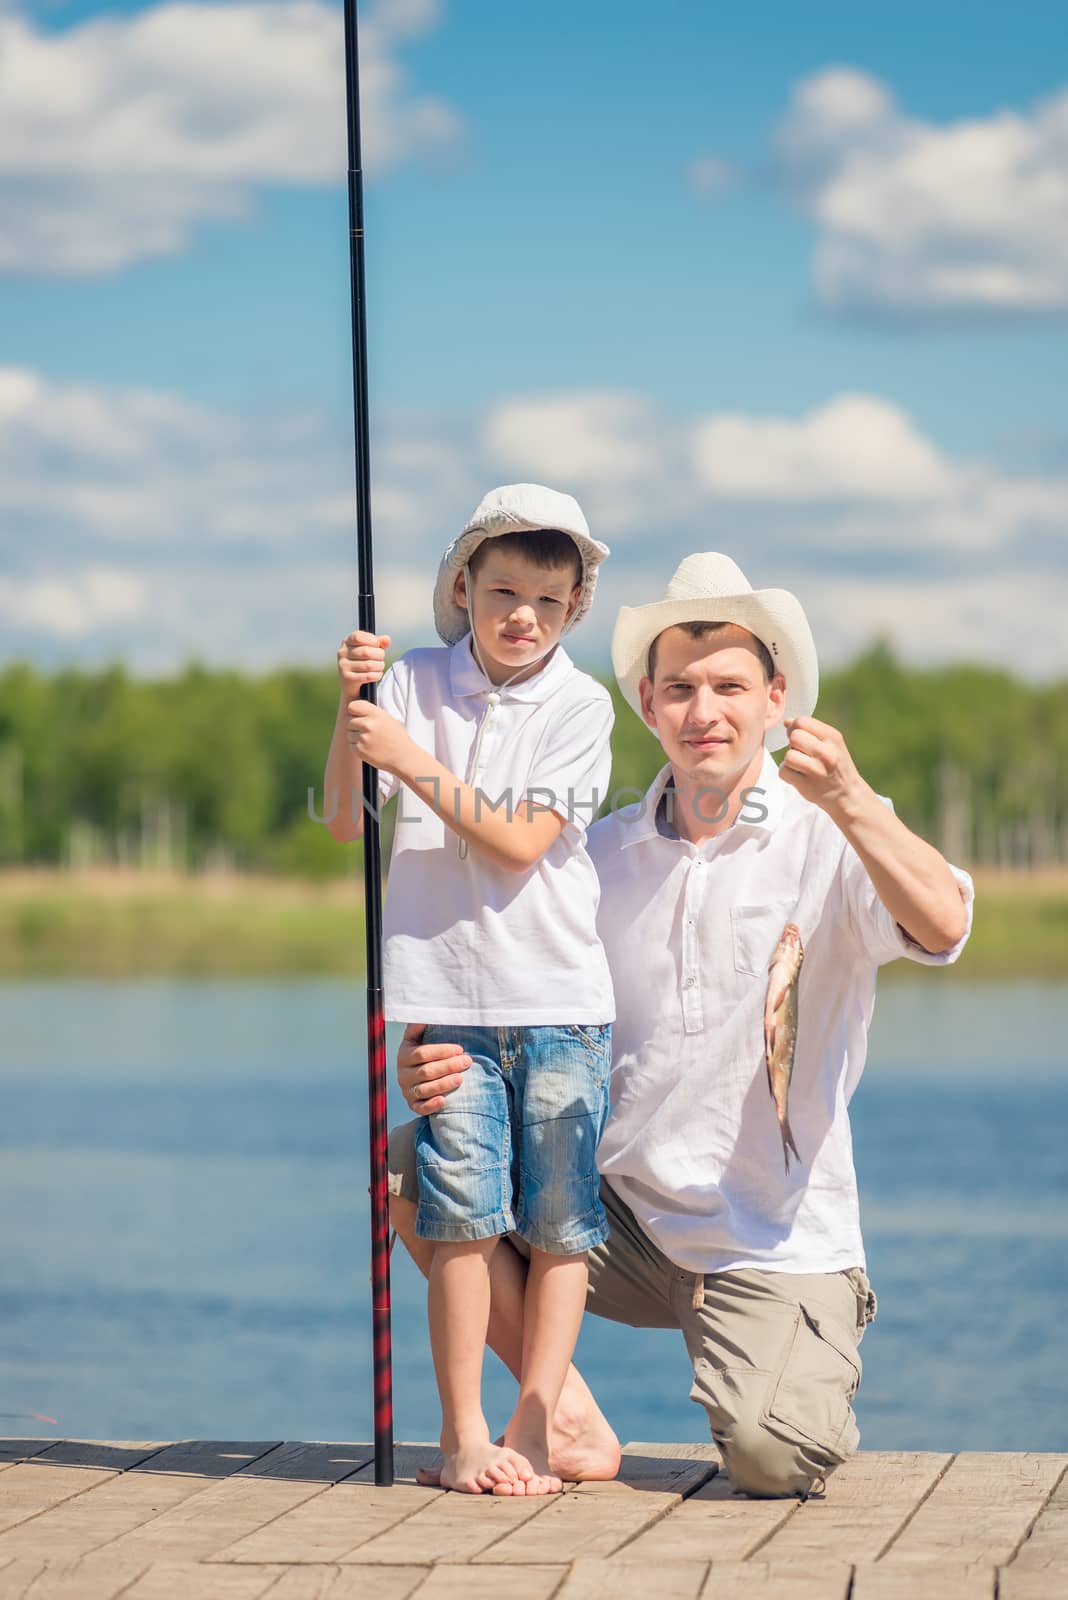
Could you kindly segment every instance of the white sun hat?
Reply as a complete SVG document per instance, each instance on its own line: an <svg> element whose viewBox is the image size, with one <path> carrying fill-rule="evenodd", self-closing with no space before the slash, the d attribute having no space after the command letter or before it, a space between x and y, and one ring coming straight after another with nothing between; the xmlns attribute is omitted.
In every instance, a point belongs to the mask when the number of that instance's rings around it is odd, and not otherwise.
<svg viewBox="0 0 1068 1600"><path fill-rule="evenodd" d="M663 600L642 606L620 608L612 638L612 662L622 694L640 717L639 683L648 673L648 652L653 640L668 627L686 622L729 622L745 628L763 643L786 683L784 719L812 714L818 697L818 663L814 641L802 606L794 595L778 588L754 591L735 562L725 554L706 552L689 555L682 561L669 582ZM765 744L772 751L789 743L781 720L766 731Z"/></svg>
<svg viewBox="0 0 1068 1600"><path fill-rule="evenodd" d="M454 644L470 630L468 612L456 602L454 595L456 575L462 571L477 547L486 539L520 531L556 529L570 536L579 550L582 570L579 602L564 631L573 628L590 609L596 582L597 567L610 554L608 546L592 537L582 509L571 495L536 484L520 484L497 487L485 496L460 534L449 544L441 560L434 591L434 620L439 637L448 645Z"/></svg>

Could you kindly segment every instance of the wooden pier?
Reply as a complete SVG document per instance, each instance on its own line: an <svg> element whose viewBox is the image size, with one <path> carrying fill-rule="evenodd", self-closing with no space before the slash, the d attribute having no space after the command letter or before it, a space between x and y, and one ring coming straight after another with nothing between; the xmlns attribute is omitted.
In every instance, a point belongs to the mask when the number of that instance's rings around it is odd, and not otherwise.
<svg viewBox="0 0 1068 1600"><path fill-rule="evenodd" d="M1068 1455L863 1452L830 1480L825 1495L807 1501L750 1501L730 1496L713 1447L631 1443L616 1483L573 1486L561 1496L532 1500L450 1495L415 1485L414 1468L437 1459L432 1446L400 1446L394 1489L373 1486L370 1446L273 1442L95 1442L0 1439L0 1596L5 1600L329 1600L798 1600L1068 1600Z"/></svg>

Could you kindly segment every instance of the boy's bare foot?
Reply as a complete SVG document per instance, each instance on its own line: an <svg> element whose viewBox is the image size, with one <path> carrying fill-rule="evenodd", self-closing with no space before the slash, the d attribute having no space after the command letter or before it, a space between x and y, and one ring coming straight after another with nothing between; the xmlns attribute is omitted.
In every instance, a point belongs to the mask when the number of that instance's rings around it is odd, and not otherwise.
<svg viewBox="0 0 1068 1600"><path fill-rule="evenodd" d="M595 1406L580 1406L571 1414L565 1411L566 1390L555 1419L549 1454L549 1475L570 1482L611 1480L618 1474L621 1460L620 1446L617 1437L602 1412ZM421 1486L441 1487L441 1469L419 1467L416 1473L416 1480ZM504 1445L503 1436L497 1444Z"/></svg>
<svg viewBox="0 0 1068 1600"><path fill-rule="evenodd" d="M442 1488L473 1494L486 1492L523 1493L529 1483L537 1482L537 1475L529 1461L511 1447L492 1443L488 1437L461 1442L454 1451L445 1451L443 1465L435 1477Z"/></svg>
<svg viewBox="0 0 1068 1600"><path fill-rule="evenodd" d="M535 1476L524 1484L525 1495L549 1494L560 1493L563 1486L561 1478L551 1470L548 1445L543 1431L540 1435L535 1427L525 1431L514 1416L505 1431L505 1443L529 1462L534 1471ZM495 1489L494 1493L505 1494L514 1492L513 1485L503 1484Z"/></svg>

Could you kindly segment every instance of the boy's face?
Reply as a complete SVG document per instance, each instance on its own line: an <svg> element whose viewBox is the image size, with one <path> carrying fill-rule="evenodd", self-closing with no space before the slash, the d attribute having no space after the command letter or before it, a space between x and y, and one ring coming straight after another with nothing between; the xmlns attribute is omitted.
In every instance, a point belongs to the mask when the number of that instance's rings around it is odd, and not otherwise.
<svg viewBox="0 0 1068 1600"><path fill-rule="evenodd" d="M765 732L782 716L785 686L781 673L768 682L750 635L739 627L696 639L680 628L670 628L660 635L656 651L655 680L642 678L639 688L644 719L656 734L668 758L679 773L724 789L742 775L763 746Z"/></svg>
<svg viewBox="0 0 1068 1600"><path fill-rule="evenodd" d="M488 549L473 579L473 629L486 670L493 681L501 682L525 668L536 665L556 645L580 598L580 587L575 583L573 567L544 568L520 553L495 550L490 540ZM469 611L464 573L457 576L455 595L458 603Z"/></svg>

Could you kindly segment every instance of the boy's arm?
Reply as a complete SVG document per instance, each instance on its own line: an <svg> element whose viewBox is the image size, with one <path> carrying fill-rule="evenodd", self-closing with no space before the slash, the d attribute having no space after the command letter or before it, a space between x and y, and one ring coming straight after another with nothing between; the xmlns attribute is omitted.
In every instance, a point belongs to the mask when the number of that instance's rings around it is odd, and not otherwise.
<svg viewBox="0 0 1068 1600"><path fill-rule="evenodd" d="M390 643L389 636L377 636L357 631L348 635L337 652L340 687L339 704L324 776L324 813L331 836L341 842L350 842L362 838L364 814L362 800L363 764L350 739L349 730L350 713L364 683L379 681L383 676L386 652Z"/></svg>
<svg viewBox="0 0 1068 1600"><path fill-rule="evenodd" d="M520 873L533 867L557 840L566 825L582 826L595 812L610 769L609 739L613 714L609 698L573 709L565 726L556 732L538 761L538 780L523 793L545 798L530 799L506 790L503 797L489 796L463 782L442 763L414 743L403 727L394 719L363 703L354 709L353 721L359 724L358 748L365 759L394 774L423 801L453 832L506 869ZM582 806L591 812L588 818L581 816ZM586 794L592 786L593 800Z"/></svg>
<svg viewBox="0 0 1068 1600"><path fill-rule="evenodd" d="M558 838L566 822L554 812L507 795L502 810L491 810L487 797L462 781L434 756L417 745L400 722L379 707L363 701L350 707L349 726L356 729L355 747L361 757L380 769L391 772L419 797L453 832L507 870L522 872L535 865Z"/></svg>
<svg viewBox="0 0 1068 1600"><path fill-rule="evenodd" d="M965 936L969 919L959 886L944 857L893 814L857 771L840 732L815 718L803 717L786 723L791 745L779 774L808 800L826 810L860 858L883 905L910 940L931 955L952 950Z"/></svg>

